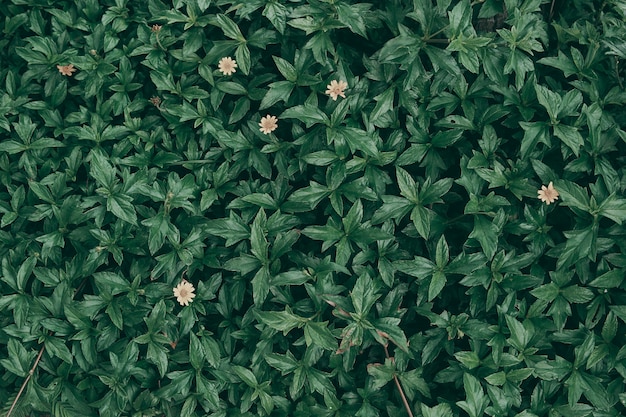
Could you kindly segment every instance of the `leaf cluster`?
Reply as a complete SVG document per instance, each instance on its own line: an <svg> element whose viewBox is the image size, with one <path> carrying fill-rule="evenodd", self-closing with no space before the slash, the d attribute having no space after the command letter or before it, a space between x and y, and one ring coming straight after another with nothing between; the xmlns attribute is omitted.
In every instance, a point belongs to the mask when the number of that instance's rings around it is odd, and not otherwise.
<svg viewBox="0 0 626 417"><path fill-rule="evenodd" d="M102 416L262 416L583 417L620 416L625 412L626 242L625 116L626 9L621 1L481 0L4 0L0 5L0 339L0 411L7 415ZM172 289L184 279L195 285L196 297L185 307L177 303ZM560 197L549 205L537 199L537 190L552 182ZM278 129L264 135L258 125L266 114L278 117ZM331 81L346 81L345 98L328 96ZM224 56L236 60L237 70L229 76L217 67ZM58 66L77 70L66 76Z"/></svg>

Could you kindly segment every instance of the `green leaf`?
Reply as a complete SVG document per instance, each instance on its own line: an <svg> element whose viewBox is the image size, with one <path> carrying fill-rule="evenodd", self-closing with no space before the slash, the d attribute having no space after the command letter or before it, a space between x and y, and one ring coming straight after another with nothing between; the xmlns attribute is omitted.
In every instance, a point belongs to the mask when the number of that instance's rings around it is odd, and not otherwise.
<svg viewBox="0 0 626 417"><path fill-rule="evenodd" d="M31 363L36 356L36 352L28 352L19 341L14 338L9 338L7 346L8 350L9 358L5 359L0 359L0 364L3 368L16 375L23 378L27 376L31 367Z"/></svg>
<svg viewBox="0 0 626 417"><path fill-rule="evenodd" d="M523 352L530 342L532 335L531 331L528 330L525 325L524 325L509 315L505 315L507 326L509 329L511 334L508 340L514 348L521 352Z"/></svg>
<svg viewBox="0 0 626 417"><path fill-rule="evenodd" d="M263 265L256 273L252 280L253 298L254 302L256 306L261 306L264 301L269 293L270 289L270 274L267 265Z"/></svg>
<svg viewBox="0 0 626 417"><path fill-rule="evenodd" d="M249 48L246 44L242 44L237 47L235 51L235 58L239 68L244 75L248 75L250 71L251 65L251 57Z"/></svg>
<svg viewBox="0 0 626 417"><path fill-rule="evenodd" d="M408 261L394 261L393 266L399 271L420 279L428 278L436 269L436 265L428 259L421 257L416 257L412 260Z"/></svg>
<svg viewBox="0 0 626 417"><path fill-rule="evenodd" d="M623 221L626 221L626 199L621 199L612 194L601 203L597 210L599 215L606 217L612 220L621 225Z"/></svg>
<svg viewBox="0 0 626 417"><path fill-rule="evenodd" d="M390 87L382 93L374 98L377 103L370 115L370 119L376 124L379 118L389 111L392 111L394 108L394 101L395 89L394 87Z"/></svg>
<svg viewBox="0 0 626 417"><path fill-rule="evenodd" d="M447 193L450 189L453 183L453 178L445 178L432 183L428 179L422 187L419 193L419 200L422 205L426 205L436 203L443 203L441 197Z"/></svg>
<svg viewBox="0 0 626 417"><path fill-rule="evenodd" d="M443 270L448 274L457 274L468 275L481 267L485 265L486 259L483 253L477 253L469 254L461 253L448 264Z"/></svg>
<svg viewBox="0 0 626 417"><path fill-rule="evenodd" d="M378 224L393 219L397 219L399 220L412 210L415 204L404 198L390 195L386 195L382 197L383 205L375 212L372 218L372 224Z"/></svg>
<svg viewBox="0 0 626 417"><path fill-rule="evenodd" d="M251 246L251 252L257 259L263 263L266 263L268 259L268 251L269 245L266 238L264 230L265 230L267 223L267 219L264 210L261 208L256 215L251 228L251 234L250 238Z"/></svg>
<svg viewBox="0 0 626 417"><path fill-rule="evenodd" d="M180 240L180 233L176 227L172 224L168 215L163 210L155 216L144 220L140 223L149 228L148 245L151 254L155 254L163 245L167 236L172 243L178 243Z"/></svg>
<svg viewBox="0 0 626 417"><path fill-rule="evenodd" d="M235 106L229 118L228 124L232 125L244 118L248 113L250 109L250 100L246 97L241 97L235 102Z"/></svg>
<svg viewBox="0 0 626 417"><path fill-rule="evenodd" d="M290 63L286 60L280 57L272 56L277 68L286 80L291 82L295 84L298 78L298 74L296 68Z"/></svg>
<svg viewBox="0 0 626 417"><path fill-rule="evenodd" d="M198 338L194 333L190 333L189 356L192 367L196 370L201 370L203 366L204 362L204 349Z"/></svg>
<svg viewBox="0 0 626 417"><path fill-rule="evenodd" d="M385 386L389 382L394 379L394 368L392 364L387 359L385 365L379 364L370 364L367 368L368 374L372 377L373 381L373 385L374 389L379 389Z"/></svg>
<svg viewBox="0 0 626 417"><path fill-rule="evenodd" d="M130 282L119 275L115 273L111 272L95 272L93 276L96 286L102 291L115 295L120 293L129 291L131 288Z"/></svg>
<svg viewBox="0 0 626 417"><path fill-rule="evenodd" d="M0 142L0 151L9 153L10 154L14 154L22 152L28 149L29 148L25 145L16 141L11 140L7 140L7 141Z"/></svg>
<svg viewBox="0 0 626 417"><path fill-rule="evenodd" d="M271 1L267 3L263 11L263 16L267 17L274 27L283 35L286 27L286 20L289 13L287 7L280 3Z"/></svg>
<svg viewBox="0 0 626 417"><path fill-rule="evenodd" d="M496 373L495 373L485 377L485 379L488 383L492 385L501 386L505 384L507 379L507 375L505 372L501 371Z"/></svg>
<svg viewBox="0 0 626 417"><path fill-rule="evenodd" d="M535 87L535 91L539 102L546 110L552 121L556 121L559 120L559 110L562 101L560 96L542 85L536 84Z"/></svg>
<svg viewBox="0 0 626 417"><path fill-rule="evenodd" d="M428 240L430 233L430 228L433 221L434 216L434 212L420 205L416 205L411 212L410 217L415 227L419 234L423 239Z"/></svg>
<svg viewBox="0 0 626 417"><path fill-rule="evenodd" d="M376 301L380 296L371 278L368 275L364 274L359 276L350 295L356 314L361 317L365 317L369 312Z"/></svg>
<svg viewBox="0 0 626 417"><path fill-rule="evenodd" d="M271 311L263 311L255 310L254 315L263 323L277 331L282 331L285 335L295 328L304 326L307 320L293 314L290 308L286 307L284 311L277 312Z"/></svg>
<svg viewBox="0 0 626 417"><path fill-rule="evenodd" d="M543 285L531 291L532 295L541 300L551 302L559 295L560 291L559 287L553 283L548 283L550 284Z"/></svg>
<svg viewBox="0 0 626 417"><path fill-rule="evenodd" d="M345 235L349 235L361 228L361 224L363 217L363 206L359 198L352 206L346 215L342 219L343 226Z"/></svg>
<svg viewBox="0 0 626 417"><path fill-rule="evenodd" d="M216 84L217 89L225 93L235 95L246 95L247 91L245 87L236 82L230 81L221 81Z"/></svg>
<svg viewBox="0 0 626 417"><path fill-rule="evenodd" d="M478 379L467 373L463 373L463 387L465 392L466 398L464 401L457 401L456 404L468 413L470 417L482 417L486 408L489 403L489 398L485 395Z"/></svg>
<svg viewBox="0 0 626 417"><path fill-rule="evenodd" d="M95 179L100 186L110 188L113 184L115 180L116 170L109 162L108 157L98 150L93 150L91 153L90 175Z"/></svg>
<svg viewBox="0 0 626 417"><path fill-rule="evenodd" d="M576 303L585 303L592 300L594 297L594 293L590 289L574 285L561 289L561 293L569 302Z"/></svg>
<svg viewBox="0 0 626 417"><path fill-rule="evenodd" d="M478 240L487 258L492 259L498 247L498 227L482 215L474 215L474 228L468 237Z"/></svg>
<svg viewBox="0 0 626 417"><path fill-rule="evenodd" d="M285 119L292 118L300 120L304 123L309 127L318 123L324 124L328 126L330 121L327 115L321 111L318 107L309 105L296 105L298 106L291 107L284 111L279 117L281 119Z"/></svg>
<svg viewBox="0 0 626 417"><path fill-rule="evenodd" d="M26 288L27 281L31 276L34 268L37 263L37 258L33 256L26 258L22 263L19 268L17 272L15 281L18 290L23 292Z"/></svg>
<svg viewBox="0 0 626 417"><path fill-rule="evenodd" d="M331 151L325 150L320 150L306 155L302 158L306 163L317 166L327 166L338 160L339 158L337 154Z"/></svg>
<svg viewBox="0 0 626 417"><path fill-rule="evenodd" d="M222 14L215 15L216 25L220 27L223 31L226 36L234 40L236 40L242 43L246 42L246 40L236 23L226 15Z"/></svg>
<svg viewBox="0 0 626 417"><path fill-rule="evenodd" d="M555 188L559 192L559 196L566 205L577 208L581 210L589 212L591 211L588 192L577 184L569 181L562 180L558 180L553 183Z"/></svg>
<svg viewBox="0 0 626 417"><path fill-rule="evenodd" d="M557 262L557 269L560 269L566 266L569 266L583 258L587 258L591 260L595 260L597 249L597 244L598 226L595 224L581 230L573 230L565 233L567 239L565 243L565 248L561 253Z"/></svg>
<svg viewBox="0 0 626 417"><path fill-rule="evenodd" d="M452 75L458 77L461 75L461 70L457 63L450 53L433 46L427 45L423 47L424 52L425 51L432 63L434 68L436 71L443 70Z"/></svg>
<svg viewBox="0 0 626 417"><path fill-rule="evenodd" d="M137 225L137 216L135 208L132 204L133 198L127 195L117 194L110 194L107 199L107 210L113 213L117 217L133 225Z"/></svg>
<svg viewBox="0 0 626 417"><path fill-rule="evenodd" d="M445 273L441 271L435 271L432 276L429 286L428 295L428 301L432 301L436 296L440 294L444 287L447 281Z"/></svg>
<svg viewBox="0 0 626 417"><path fill-rule="evenodd" d="M399 326L400 322L399 318L387 317L383 317L373 321L372 324L375 330L379 336L391 341L398 347L405 352L409 352L409 343L404 332Z"/></svg>
<svg viewBox="0 0 626 417"><path fill-rule="evenodd" d="M232 212L230 218L226 219L218 219L212 220L206 223L205 228L208 233L226 239L226 247L231 246L240 241L250 237L250 231L249 226L245 224L242 220L233 213Z"/></svg>
<svg viewBox="0 0 626 417"><path fill-rule="evenodd" d="M66 345L63 340L57 337L50 336L45 338L44 343L46 350L49 354L58 358L71 365L73 362L73 357L70 351Z"/></svg>
<svg viewBox="0 0 626 417"><path fill-rule="evenodd" d="M314 208L322 201L330 195L332 191L327 187L313 181L311 181L309 186L300 189L291 194L288 200L295 204L290 208L295 211L307 211Z"/></svg>
<svg viewBox="0 0 626 417"><path fill-rule="evenodd" d="M345 140L349 147L352 153L356 152L358 150L362 152L366 155L374 157L378 155L379 151L376 142L376 138L372 135L363 130L350 127L338 127L333 129L334 132Z"/></svg>
<svg viewBox="0 0 626 417"><path fill-rule="evenodd" d="M296 370L298 366L298 363L294 356L288 350L286 354L268 353L264 358L267 363L271 366L279 370L282 375L286 375Z"/></svg>
<svg viewBox="0 0 626 417"><path fill-rule="evenodd" d="M406 171L400 167L396 167L396 176L398 185L400 190L400 194L411 202L415 204L419 204L419 201L416 184L411 175Z"/></svg>
<svg viewBox="0 0 626 417"><path fill-rule="evenodd" d="M262 110L268 108L281 101L287 102L295 86L294 82L288 81L277 81L269 84L269 88L265 94L258 109Z"/></svg>
<svg viewBox="0 0 626 417"><path fill-rule="evenodd" d="M337 2L335 4L338 20L350 28L351 31L367 39L367 30L366 23L363 16L363 7L358 6L367 6L364 4L347 4L343 2Z"/></svg>
<svg viewBox="0 0 626 417"><path fill-rule="evenodd" d="M518 122L524 131L524 135L521 142L520 151L521 157L525 159L535 150L536 145L540 142L549 144L549 129L547 124L540 122Z"/></svg>
<svg viewBox="0 0 626 417"><path fill-rule="evenodd" d="M337 351L337 341L330 330L328 328L328 321L321 322L307 321L304 330L305 340L308 346L315 344L326 350L333 352Z"/></svg>
<svg viewBox="0 0 626 417"><path fill-rule="evenodd" d="M573 152L577 157L580 151L580 147L584 145L584 140L581 134L579 133L577 128L562 124L557 124L554 128L554 135L563 141Z"/></svg>
<svg viewBox="0 0 626 417"><path fill-rule="evenodd" d="M603 274L591 281L589 285L593 287L606 289L611 288L616 288L620 287L624 279L624 271L620 269L614 269Z"/></svg>
<svg viewBox="0 0 626 417"><path fill-rule="evenodd" d="M461 1L450 11L448 12L450 29L452 33L459 34L463 32L467 27L471 25L472 11L469 2L465 1Z"/></svg>
<svg viewBox="0 0 626 417"><path fill-rule="evenodd" d="M455 358L468 369L471 370L477 368L480 364L480 359L477 353L473 351L461 351L454 354ZM486 380L491 384L494 384L487 376Z"/></svg>
<svg viewBox="0 0 626 417"><path fill-rule="evenodd" d="M557 57L543 57L536 62L546 65L559 69L564 73L565 77L569 77L579 72L571 59L565 55L562 51L558 50Z"/></svg>
<svg viewBox="0 0 626 417"><path fill-rule="evenodd" d="M445 403L440 404L433 406L435 407L430 408L426 405L422 403L420 406L421 411L424 417L453 417L453 413L451 408L449 404Z"/></svg>
<svg viewBox="0 0 626 417"><path fill-rule="evenodd" d="M248 369L238 365L232 365L231 368L238 377L247 385L252 388L257 388L258 384L257 380L253 372Z"/></svg>

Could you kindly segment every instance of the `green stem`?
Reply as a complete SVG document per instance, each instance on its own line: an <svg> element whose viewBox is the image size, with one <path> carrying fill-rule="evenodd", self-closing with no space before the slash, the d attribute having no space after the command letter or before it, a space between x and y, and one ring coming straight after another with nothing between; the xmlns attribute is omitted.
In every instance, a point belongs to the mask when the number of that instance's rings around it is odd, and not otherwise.
<svg viewBox="0 0 626 417"><path fill-rule="evenodd" d="M436 41L433 39L432 38L438 35L444 31L449 28L449 25L446 25L434 33L426 36L422 39L427 42L432 41ZM450 41L446 39L447 43L448 42Z"/></svg>

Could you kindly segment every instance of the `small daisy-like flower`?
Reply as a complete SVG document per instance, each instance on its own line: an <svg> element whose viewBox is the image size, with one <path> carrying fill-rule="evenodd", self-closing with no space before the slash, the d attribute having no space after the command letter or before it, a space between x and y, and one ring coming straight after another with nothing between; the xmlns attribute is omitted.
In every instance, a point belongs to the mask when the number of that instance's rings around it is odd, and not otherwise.
<svg viewBox="0 0 626 417"><path fill-rule="evenodd" d="M177 300L181 305L186 306L191 302L196 295L194 292L195 290L194 286L189 282L183 279L173 290L174 295L177 299Z"/></svg>
<svg viewBox="0 0 626 417"><path fill-rule="evenodd" d="M261 132L265 134L269 134L275 130L276 130L278 126L277 122L278 120L276 116L272 116L268 114L267 116L261 118L261 122L259 123L260 129Z"/></svg>
<svg viewBox="0 0 626 417"><path fill-rule="evenodd" d="M344 90L349 86L345 81L332 80L330 84L327 87L325 94L329 95L335 102L339 96L346 98Z"/></svg>
<svg viewBox="0 0 626 417"><path fill-rule="evenodd" d="M151 27L151 31L155 33L157 33L161 31L162 27L162 25L154 24Z"/></svg>
<svg viewBox="0 0 626 417"><path fill-rule="evenodd" d="M234 60L230 57L224 57L219 61L218 66L218 68L220 72L224 75L231 75L236 72L237 64L235 60Z"/></svg>
<svg viewBox="0 0 626 417"><path fill-rule="evenodd" d="M548 205L554 202L558 199L559 195L558 191L553 187L553 182L550 182L547 187L543 184L540 190L538 190L538 199L544 202Z"/></svg>
<svg viewBox="0 0 626 417"><path fill-rule="evenodd" d="M149 99L149 100L155 107L159 108L161 103L161 99L158 97L154 96Z"/></svg>
<svg viewBox="0 0 626 417"><path fill-rule="evenodd" d="M57 68L62 75L71 77L74 72L77 71L77 70L72 63L68 65L57 65Z"/></svg>

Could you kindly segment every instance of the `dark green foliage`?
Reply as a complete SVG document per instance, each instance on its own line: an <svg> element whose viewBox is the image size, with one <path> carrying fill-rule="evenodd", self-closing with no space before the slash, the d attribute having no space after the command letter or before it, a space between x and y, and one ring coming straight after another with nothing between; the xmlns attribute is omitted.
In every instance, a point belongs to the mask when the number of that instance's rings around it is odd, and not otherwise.
<svg viewBox="0 0 626 417"><path fill-rule="evenodd" d="M626 366L626 265L625 128L626 1L618 0L207 0L3 0L0 11L0 414L14 416L391 416L412 415L426 417L603 417L624 415ZM196 296L188 306L180 306L172 290L184 279L194 285ZM552 183L560 198L548 205L537 198L538 189ZM277 129L266 135L258 127L265 115L278 117ZM237 60L236 72L225 75L217 67L224 56ZM332 81L347 82L347 90L327 95Z"/></svg>

